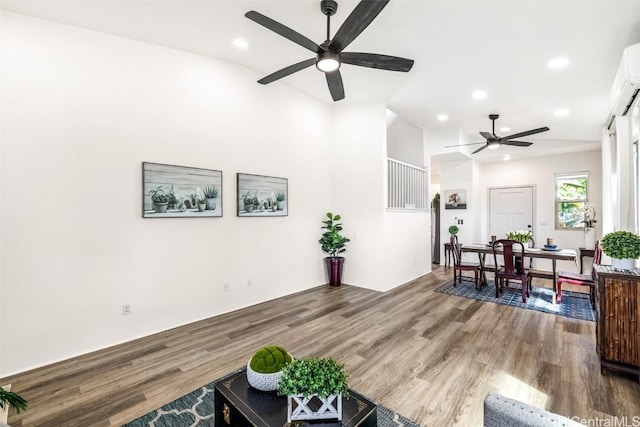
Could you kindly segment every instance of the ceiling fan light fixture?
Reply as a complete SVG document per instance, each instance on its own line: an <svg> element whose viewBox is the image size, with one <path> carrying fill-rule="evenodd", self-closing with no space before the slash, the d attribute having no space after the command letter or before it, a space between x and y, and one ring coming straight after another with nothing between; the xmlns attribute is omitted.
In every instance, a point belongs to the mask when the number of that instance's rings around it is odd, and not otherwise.
<svg viewBox="0 0 640 427"><path fill-rule="evenodd" d="M318 54L316 60L316 65L317 69L323 72L328 73L334 72L339 69L341 64L340 61L339 54L334 52L327 51L323 51Z"/></svg>
<svg viewBox="0 0 640 427"><path fill-rule="evenodd" d="M499 148L501 144L497 141L492 141L488 142L488 148L491 149L495 149Z"/></svg>

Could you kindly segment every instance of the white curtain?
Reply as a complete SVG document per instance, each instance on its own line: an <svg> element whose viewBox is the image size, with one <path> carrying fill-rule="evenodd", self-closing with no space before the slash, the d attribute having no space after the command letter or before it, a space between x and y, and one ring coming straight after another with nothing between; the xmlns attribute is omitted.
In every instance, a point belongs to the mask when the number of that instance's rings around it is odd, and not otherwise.
<svg viewBox="0 0 640 427"><path fill-rule="evenodd" d="M629 115L622 117L616 117L616 136L615 141L616 157L616 202L617 208L615 226L615 230L626 230L636 233L635 196L634 160L632 118Z"/></svg>
<svg viewBox="0 0 640 427"><path fill-rule="evenodd" d="M602 196L601 219L602 231L603 235L615 230L616 205L615 166L615 138L609 129L603 127L602 136Z"/></svg>

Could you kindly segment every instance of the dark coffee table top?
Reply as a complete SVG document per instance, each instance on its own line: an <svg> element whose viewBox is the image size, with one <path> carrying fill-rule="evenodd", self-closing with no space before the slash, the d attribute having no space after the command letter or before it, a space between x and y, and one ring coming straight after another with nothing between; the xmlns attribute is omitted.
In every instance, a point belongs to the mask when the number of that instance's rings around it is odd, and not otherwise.
<svg viewBox="0 0 640 427"><path fill-rule="evenodd" d="M287 416L287 396L278 396L277 392L263 392L255 389L247 383L246 368L233 375L220 381L215 384L215 392L219 393L250 421L255 425L274 426L282 426L286 424ZM377 418L376 405L358 393L351 390L349 399L343 397L343 415L342 426L357 426L370 417L375 422ZM340 424L332 423L320 423L313 426L334 426Z"/></svg>

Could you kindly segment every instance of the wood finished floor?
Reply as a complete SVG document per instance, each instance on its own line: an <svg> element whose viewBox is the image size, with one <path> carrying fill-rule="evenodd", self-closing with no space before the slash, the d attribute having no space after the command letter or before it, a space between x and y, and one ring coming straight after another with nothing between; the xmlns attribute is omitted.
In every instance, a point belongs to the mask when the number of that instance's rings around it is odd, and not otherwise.
<svg viewBox="0 0 640 427"><path fill-rule="evenodd" d="M167 331L158 334L0 380L0 384L13 383L13 389L29 401L29 409L21 414L9 414L9 424L13 426L119 426L167 403L245 364L257 347L276 343L284 346L296 356L333 356L344 362L350 375L350 386L424 426L482 426L483 398L492 390L565 415L589 419L640 415L640 385L636 379L615 375L601 376L595 348L595 323L446 295L433 291L450 277L450 271L437 266L433 273L385 293L348 286L337 288L321 287Z"/></svg>

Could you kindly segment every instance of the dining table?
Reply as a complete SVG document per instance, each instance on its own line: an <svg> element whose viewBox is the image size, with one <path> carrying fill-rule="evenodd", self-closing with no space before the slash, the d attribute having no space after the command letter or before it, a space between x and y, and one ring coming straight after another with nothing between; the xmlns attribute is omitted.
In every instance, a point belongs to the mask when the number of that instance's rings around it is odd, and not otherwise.
<svg viewBox="0 0 640 427"><path fill-rule="evenodd" d="M553 289L552 302L556 305L557 281L557 261L572 261L577 264L577 252L573 249L565 249L559 248L552 250L548 250L541 248L532 248L526 247L524 253L525 258L530 258L549 259L552 263L552 270L551 274L553 278ZM486 254L493 255L493 248L491 244L478 243L462 245L462 253L477 253L479 258L482 285L487 286L486 271L495 271L495 268L490 268L486 266ZM496 247L496 254L502 254L502 247Z"/></svg>

